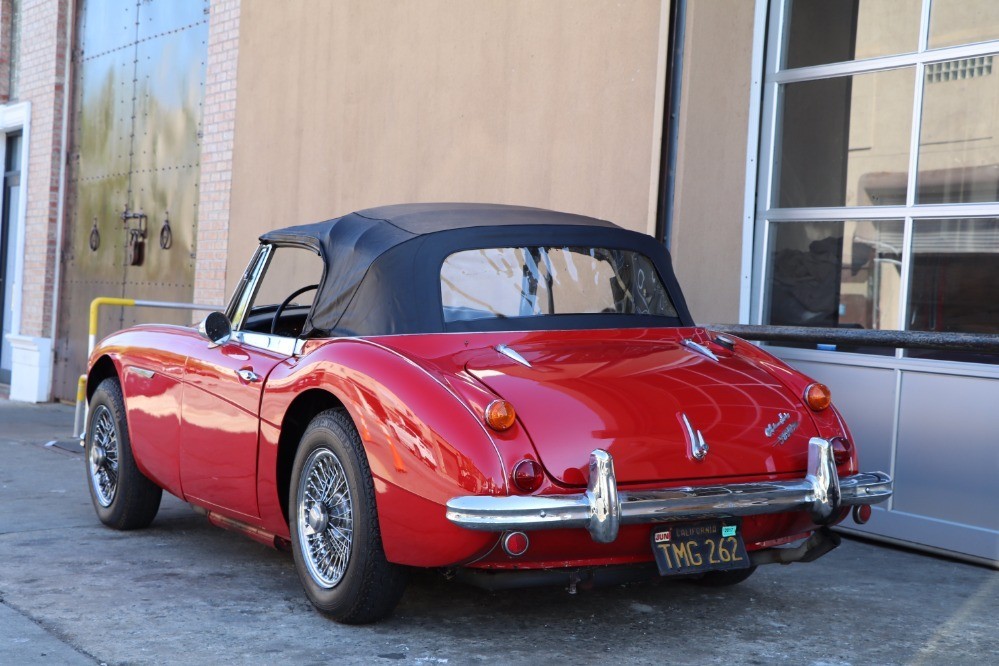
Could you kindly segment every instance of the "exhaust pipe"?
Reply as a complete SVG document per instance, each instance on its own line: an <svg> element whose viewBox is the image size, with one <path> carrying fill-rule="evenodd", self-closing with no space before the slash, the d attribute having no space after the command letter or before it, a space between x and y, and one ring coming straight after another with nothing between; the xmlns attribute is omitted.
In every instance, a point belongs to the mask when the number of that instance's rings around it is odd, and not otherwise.
<svg viewBox="0 0 999 666"><path fill-rule="evenodd" d="M757 565L778 563L783 564L790 564L796 562L811 562L828 553L840 545L842 539L827 527L821 527L813 533L811 537L797 547L787 548L775 548L757 551L749 553L752 564Z"/></svg>

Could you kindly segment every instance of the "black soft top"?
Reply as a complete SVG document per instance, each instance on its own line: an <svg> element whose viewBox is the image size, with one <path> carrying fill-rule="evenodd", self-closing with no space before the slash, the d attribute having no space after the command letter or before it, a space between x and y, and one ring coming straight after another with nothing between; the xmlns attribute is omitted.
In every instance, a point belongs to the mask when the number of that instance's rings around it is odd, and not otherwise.
<svg viewBox="0 0 999 666"><path fill-rule="evenodd" d="M650 236L627 230L605 220L529 207L486 204L439 203L393 205L362 210L332 220L270 231L259 237L263 244L308 246L323 258L326 268L303 332L304 337L361 336L477 330L526 330L552 327L552 316L450 322L445 325L441 300L440 269L447 256L462 250L496 247L549 246L584 246L635 250L652 259L678 311L677 325L693 325L673 272L667 250ZM573 329L663 325L663 316L597 315L559 315L558 328Z"/></svg>

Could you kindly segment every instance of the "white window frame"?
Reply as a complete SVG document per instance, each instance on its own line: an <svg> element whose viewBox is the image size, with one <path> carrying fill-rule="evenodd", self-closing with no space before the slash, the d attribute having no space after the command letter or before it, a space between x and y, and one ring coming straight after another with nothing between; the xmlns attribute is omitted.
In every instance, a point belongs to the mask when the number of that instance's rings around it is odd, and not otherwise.
<svg viewBox="0 0 999 666"><path fill-rule="evenodd" d="M15 257L13 275L8 276L8 280L12 280L11 301L6 307L11 317L10 336L20 335L23 296L22 292L24 265L24 242L26 235L26 212L28 196L28 188L30 136L30 101L0 106L0 164L6 164L6 138L9 133L21 132L20 193L17 211L11 211L8 252L13 252Z"/></svg>
<svg viewBox="0 0 999 666"><path fill-rule="evenodd" d="M751 86L754 100L761 100L758 110L751 105L744 226L743 231L743 275L740 304L740 322L756 324L764 323L765 292L768 276L767 250L771 223L858 220L904 220L903 253L897 330L905 330L910 294L910 273L913 221L921 219L999 217L999 202L956 204L915 204L923 95L926 66L934 63L999 54L999 40L928 50L931 0L922 0L917 52L781 70L780 66L787 43L784 22L788 0L757 0L753 59L754 73L760 71L756 61L764 62L761 76L754 76ZM779 89L782 84L885 71L914 66L915 86L913 101L907 188L905 206L854 206L781 208L772 206L779 153ZM895 358L911 363L933 365L947 362L909 358L899 348ZM843 356L844 352L815 352L828 362L830 355ZM759 155L757 171L753 173L753 157ZM996 370L986 374L999 376L999 365Z"/></svg>

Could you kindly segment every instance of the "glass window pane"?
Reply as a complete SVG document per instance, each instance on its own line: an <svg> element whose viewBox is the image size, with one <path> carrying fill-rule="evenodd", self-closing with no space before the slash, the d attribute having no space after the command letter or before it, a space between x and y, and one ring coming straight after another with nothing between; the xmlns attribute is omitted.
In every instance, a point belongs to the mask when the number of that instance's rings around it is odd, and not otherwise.
<svg viewBox="0 0 999 666"><path fill-rule="evenodd" d="M445 322L480 319L573 314L640 314L676 318L676 310L651 261L643 255L627 250L581 247L518 247L514 248L493 248L463 251L450 255L443 264L441 271L442 302Z"/></svg>
<svg viewBox="0 0 999 666"><path fill-rule="evenodd" d="M770 224L766 297L765 323L775 325L833 327L871 329L898 329L898 321L904 224L902 220L867 221L847 220L814 222L775 222ZM863 350L892 355L894 349L871 349Z"/></svg>
<svg viewBox="0 0 999 666"><path fill-rule="evenodd" d="M983 56L927 65L921 120L916 202L921 204L999 201L999 72L993 73L993 56Z"/></svg>
<svg viewBox="0 0 999 666"><path fill-rule="evenodd" d="M788 0L788 34L784 68L794 68L882 56L915 52L918 44L921 0Z"/></svg>
<svg viewBox="0 0 999 666"><path fill-rule="evenodd" d="M287 247L275 247L254 299L252 308L276 306L296 290L305 286L318 284L323 275L324 263L317 253L312 250L289 246ZM295 303L311 305L315 295L314 291L304 293Z"/></svg>
<svg viewBox="0 0 999 666"><path fill-rule="evenodd" d="M309 286L317 286L323 275L324 263L316 252L298 247L275 247L258 285L242 329L263 333L274 332L281 336L296 337L302 332L306 319L317 293L317 289L305 289ZM280 319L276 323L274 317L279 306L287 300ZM300 292L293 298L295 292Z"/></svg>
<svg viewBox="0 0 999 666"><path fill-rule="evenodd" d="M984 333L999 333L999 218L981 218L977 219L914 220L911 292L908 314L909 328L913 330Z"/></svg>
<svg viewBox="0 0 999 666"><path fill-rule="evenodd" d="M780 132L774 204L780 207L902 205L906 200L914 82L914 67L881 72L788 84L783 87L783 116Z"/></svg>
<svg viewBox="0 0 999 666"><path fill-rule="evenodd" d="M975 43L999 38L999 3L994 0L933 0L930 17L929 48L936 48Z"/></svg>
<svg viewBox="0 0 999 666"><path fill-rule="evenodd" d="M913 224L913 251L911 263L910 294L907 312L907 326L909 330L999 334L999 218L979 218L975 219L950 219L916 220ZM907 355L960 361L999 362L999 355L978 354L967 352L935 352L912 350Z"/></svg>

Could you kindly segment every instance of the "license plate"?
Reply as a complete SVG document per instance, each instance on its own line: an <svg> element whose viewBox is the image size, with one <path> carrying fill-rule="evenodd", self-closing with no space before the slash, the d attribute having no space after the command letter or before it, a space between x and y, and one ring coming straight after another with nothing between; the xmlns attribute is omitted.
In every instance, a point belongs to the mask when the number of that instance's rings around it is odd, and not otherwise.
<svg viewBox="0 0 999 666"><path fill-rule="evenodd" d="M651 543L660 574L665 575L691 574L712 571L747 568L751 564L743 542L740 524L734 520L671 524L655 527L651 533Z"/></svg>

